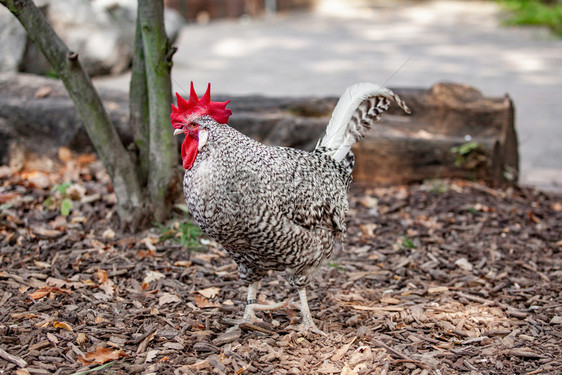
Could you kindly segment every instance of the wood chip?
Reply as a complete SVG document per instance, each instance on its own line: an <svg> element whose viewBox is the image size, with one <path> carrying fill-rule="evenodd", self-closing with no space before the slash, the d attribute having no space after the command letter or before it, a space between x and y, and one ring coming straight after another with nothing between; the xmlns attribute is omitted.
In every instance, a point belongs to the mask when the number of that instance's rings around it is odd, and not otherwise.
<svg viewBox="0 0 562 375"><path fill-rule="evenodd" d="M349 349L352 344L356 341L357 337L353 337L353 338L349 343L345 344L342 346L334 353L330 359L333 361L338 361L342 359L345 355Z"/></svg>
<svg viewBox="0 0 562 375"><path fill-rule="evenodd" d="M25 367L29 364L26 361L19 357L8 353L4 350L0 348L0 357L6 360L15 364L20 367Z"/></svg>

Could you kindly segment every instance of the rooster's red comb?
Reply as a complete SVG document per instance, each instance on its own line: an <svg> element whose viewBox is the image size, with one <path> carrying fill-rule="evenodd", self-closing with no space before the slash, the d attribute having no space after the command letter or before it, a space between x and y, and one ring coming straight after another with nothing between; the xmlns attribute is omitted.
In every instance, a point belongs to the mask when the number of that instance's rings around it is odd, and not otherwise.
<svg viewBox="0 0 562 375"><path fill-rule="evenodd" d="M188 102L177 93L176 94L178 107L176 108L172 103L172 112L170 117L172 126L176 129L181 128L184 123L186 122L188 117L194 116L200 116L207 115L211 117L219 123L226 124L232 113L230 109L226 109L226 105L231 101L221 102L212 102L210 98L210 82L205 93L201 98L198 98L194 88L193 82L191 82L190 95Z"/></svg>

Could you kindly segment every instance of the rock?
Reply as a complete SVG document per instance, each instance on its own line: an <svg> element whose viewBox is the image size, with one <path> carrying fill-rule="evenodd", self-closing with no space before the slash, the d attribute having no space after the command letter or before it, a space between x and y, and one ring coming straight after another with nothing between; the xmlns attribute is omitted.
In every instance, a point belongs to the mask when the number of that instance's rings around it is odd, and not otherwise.
<svg viewBox="0 0 562 375"><path fill-rule="evenodd" d="M164 8L164 17L165 27L166 33L172 44L178 37L181 29L185 24L186 22L179 12L174 9L170 8ZM135 0L135 4L137 3Z"/></svg>
<svg viewBox="0 0 562 375"><path fill-rule="evenodd" d="M0 164L18 164L17 169L23 165L26 159L32 159L38 156L58 157L58 149L63 146L75 151L84 152L90 152L94 151L90 141L78 116L73 103L61 82L57 80L26 74L7 73L0 73L0 147ZM101 90L100 95L109 111L110 118L126 146L132 141L132 136L128 130L128 97L126 93L107 90ZM35 94L40 87L49 87L51 91L47 97L36 98Z"/></svg>
<svg viewBox="0 0 562 375"><path fill-rule="evenodd" d="M82 65L89 75L118 74L130 68L134 52L134 38L137 9L137 2L133 0L42 0L35 3L43 10L54 30L71 50L78 53ZM49 64L35 45L28 41L24 30L15 17L2 6L0 16L0 34L2 42L0 46L0 71L20 71L43 75L51 73ZM165 26L171 41L175 40L184 21L177 11L168 8L165 12Z"/></svg>
<svg viewBox="0 0 562 375"><path fill-rule="evenodd" d="M27 38L26 31L16 18L11 13L6 7L0 5L0 72L14 72L18 71L20 63L24 55Z"/></svg>

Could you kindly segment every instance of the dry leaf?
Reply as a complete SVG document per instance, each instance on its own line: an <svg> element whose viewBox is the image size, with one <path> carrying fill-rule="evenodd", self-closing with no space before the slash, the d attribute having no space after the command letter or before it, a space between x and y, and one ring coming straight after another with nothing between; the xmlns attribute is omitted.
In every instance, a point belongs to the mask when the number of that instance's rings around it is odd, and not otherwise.
<svg viewBox="0 0 562 375"><path fill-rule="evenodd" d="M97 159L96 155L94 154L80 154L76 159L76 161L79 165L84 166L90 164L96 161Z"/></svg>
<svg viewBox="0 0 562 375"><path fill-rule="evenodd" d="M374 208L378 206L378 199L370 196L363 196L359 201L359 202L363 207L368 208Z"/></svg>
<svg viewBox="0 0 562 375"><path fill-rule="evenodd" d="M111 228L107 228L102 234L102 237L107 240L112 239L115 237L115 233Z"/></svg>
<svg viewBox="0 0 562 375"><path fill-rule="evenodd" d="M24 313L13 313L9 315L14 319L29 319L36 318L37 316L36 314L27 312L22 312Z"/></svg>
<svg viewBox="0 0 562 375"><path fill-rule="evenodd" d="M61 328L66 330L69 331L73 331L72 327L68 323L64 322L53 321L53 327L57 328Z"/></svg>
<svg viewBox="0 0 562 375"><path fill-rule="evenodd" d="M121 238L121 239L117 241L117 245L122 246L128 247L129 248L136 244L136 237L134 236L129 236L127 237Z"/></svg>
<svg viewBox="0 0 562 375"><path fill-rule="evenodd" d="M86 284L82 282L76 281L72 281L64 280L52 277L48 277L46 280L46 284L50 286L61 288L65 287L70 288L74 288L74 289L86 286Z"/></svg>
<svg viewBox="0 0 562 375"><path fill-rule="evenodd" d="M29 293L29 297L35 300L39 299L51 293L55 293L66 294L68 293L68 291L60 288L48 286L46 286L41 288L30 294Z"/></svg>
<svg viewBox="0 0 562 375"><path fill-rule="evenodd" d="M91 239L90 242L91 246L96 249L100 249L102 250L106 248L106 245L100 241L95 239Z"/></svg>
<svg viewBox="0 0 562 375"><path fill-rule="evenodd" d="M196 254L192 254L192 258L201 260L205 262L210 262L214 259L219 258L219 255L215 254L207 253L194 253Z"/></svg>
<svg viewBox="0 0 562 375"><path fill-rule="evenodd" d="M347 344L345 344L337 350L331 358L332 361L338 361L342 359L345 355L349 349L350 347L355 341L357 337L355 337Z"/></svg>
<svg viewBox="0 0 562 375"><path fill-rule="evenodd" d="M35 91L34 96L35 99L39 99L48 97L52 92L52 88L48 86L41 86Z"/></svg>
<svg viewBox="0 0 562 375"><path fill-rule="evenodd" d="M22 196L20 194L12 193L0 193L0 204L3 204L8 202L16 198L18 198Z"/></svg>
<svg viewBox="0 0 562 375"><path fill-rule="evenodd" d="M31 230L33 234L42 239L55 239L60 237L65 233L63 232L58 230L45 228L41 227L32 227Z"/></svg>
<svg viewBox="0 0 562 375"><path fill-rule="evenodd" d="M197 294L194 294L194 301L198 308L211 308L220 307L220 304L211 302L207 299L201 295Z"/></svg>
<svg viewBox="0 0 562 375"><path fill-rule="evenodd" d="M39 261L34 261L34 265L39 268L44 269L50 268L52 266L48 263Z"/></svg>
<svg viewBox="0 0 562 375"><path fill-rule="evenodd" d="M156 251L154 250L149 249L147 250L142 250L142 249L137 252L137 256L141 259L148 258L152 258L156 255Z"/></svg>
<svg viewBox="0 0 562 375"><path fill-rule="evenodd" d="M13 173L11 167L5 165L1 165L3 166L0 166L0 178L5 178L9 176Z"/></svg>
<svg viewBox="0 0 562 375"><path fill-rule="evenodd" d="M210 287L208 288L199 290L196 292L207 298L211 299L215 297L220 291L220 288L216 287Z"/></svg>
<svg viewBox="0 0 562 375"><path fill-rule="evenodd" d="M98 269L97 274L98 279L100 284L102 284L108 281L108 279L109 279L106 271L101 269Z"/></svg>
<svg viewBox="0 0 562 375"><path fill-rule="evenodd" d="M166 277L165 275L157 271L148 271L146 274L145 278L143 280L143 285L144 283L148 284L153 281L155 281Z"/></svg>
<svg viewBox="0 0 562 375"><path fill-rule="evenodd" d="M181 261L177 261L172 264L176 267L186 267L186 268L191 266L192 264L192 262L187 260L183 260Z"/></svg>
<svg viewBox="0 0 562 375"><path fill-rule="evenodd" d="M32 186L43 189L50 187L51 183L47 174L39 171L25 171L20 174L21 178L28 181Z"/></svg>
<svg viewBox="0 0 562 375"><path fill-rule="evenodd" d="M116 350L110 350L106 348L98 347L95 352L90 352L85 354L85 356L80 356L77 358L79 362L86 366L94 364L102 364L109 361L116 360L122 357L128 356L122 349Z"/></svg>
<svg viewBox="0 0 562 375"><path fill-rule="evenodd" d="M357 375L357 371L354 371L354 370L350 368L348 363L346 363L342 369L340 375Z"/></svg>
<svg viewBox="0 0 562 375"><path fill-rule="evenodd" d="M378 227L379 226L375 223L368 223L364 224L361 224L360 226L362 233L362 237L363 239L367 239L376 237L376 236L375 232Z"/></svg>
<svg viewBox="0 0 562 375"><path fill-rule="evenodd" d="M180 302L181 300L178 296L170 293L164 293L159 299L159 306L161 306L168 303Z"/></svg>
<svg viewBox="0 0 562 375"><path fill-rule="evenodd" d="M145 245L149 250L156 251L156 247L153 245L156 244L158 242L158 238L152 237L145 237L139 241L140 243Z"/></svg>
<svg viewBox="0 0 562 375"><path fill-rule="evenodd" d="M159 350L150 350L149 352L148 350L146 357L145 362L150 362L156 357L159 352Z"/></svg>
<svg viewBox="0 0 562 375"><path fill-rule="evenodd" d="M66 163L70 162L73 158L72 153L70 149L66 147L60 147L58 150L58 157L62 162Z"/></svg>
<svg viewBox="0 0 562 375"><path fill-rule="evenodd" d="M84 333L80 332L77 336L76 341L79 345L83 344L87 339L87 337Z"/></svg>
<svg viewBox="0 0 562 375"><path fill-rule="evenodd" d="M111 280L107 280L98 287L106 294L106 295L111 296L114 294L115 290L115 285Z"/></svg>

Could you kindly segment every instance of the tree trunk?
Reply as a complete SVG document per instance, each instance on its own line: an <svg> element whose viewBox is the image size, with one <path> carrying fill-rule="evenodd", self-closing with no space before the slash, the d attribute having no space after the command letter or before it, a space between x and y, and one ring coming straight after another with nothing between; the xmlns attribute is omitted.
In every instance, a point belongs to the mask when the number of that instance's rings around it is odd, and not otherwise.
<svg viewBox="0 0 562 375"><path fill-rule="evenodd" d="M85 126L86 130L113 182L114 190L118 199L117 211L123 224L129 226L134 226L143 202L143 198L137 176L135 166L122 144L118 135L111 123L101 101L88 76L82 68L76 53L70 51L54 31L43 14L34 4L32 0L0 0L0 3L7 7L18 19L27 31L31 39L41 50L55 71L63 82L76 107L77 111Z"/></svg>
<svg viewBox="0 0 562 375"><path fill-rule="evenodd" d="M129 95L129 123L131 128L138 157L139 171L139 178L141 186L146 186L149 172L149 110L148 89L145 69L144 50L142 34L140 23L140 6L137 12L137 18L135 36L135 50L131 72L131 77Z"/></svg>
<svg viewBox="0 0 562 375"><path fill-rule="evenodd" d="M171 65L171 58L175 50L171 47L164 30L163 11L163 1L139 0L139 15L143 41L146 82L148 88L149 122L149 165L148 188L154 215L157 220L162 220L167 217L177 185L177 175L176 170L178 163L177 143L169 124L172 103L170 73Z"/></svg>

